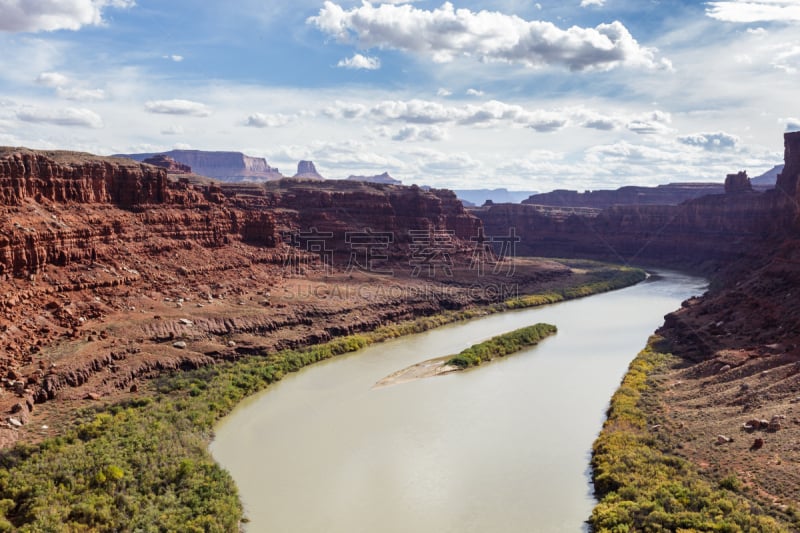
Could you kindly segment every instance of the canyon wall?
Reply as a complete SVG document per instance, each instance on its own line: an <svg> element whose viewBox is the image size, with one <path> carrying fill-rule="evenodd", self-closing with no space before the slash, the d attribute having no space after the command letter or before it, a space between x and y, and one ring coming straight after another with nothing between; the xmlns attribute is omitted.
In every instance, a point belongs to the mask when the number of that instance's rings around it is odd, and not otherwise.
<svg viewBox="0 0 800 533"><path fill-rule="evenodd" d="M19 205L28 200L40 201L44 200L61 203L112 203L126 209L139 205L163 203L168 195L166 173L148 165L137 164L132 161L110 158L87 159L81 154L66 152L41 153L23 149L17 150L0 148L0 205L7 206ZM56 161L52 156L57 156L61 161Z"/></svg>
<svg viewBox="0 0 800 533"><path fill-rule="evenodd" d="M347 233L368 230L392 233L395 254L404 255L411 230L446 230L464 247L478 231L481 221L466 212L452 192L409 187L336 181L310 184L287 178L267 188L261 185L243 186L192 185L185 179L171 180L164 169L123 159L99 157L69 152L37 152L21 149L0 149L0 214L3 230L0 240L0 273L19 275L35 274L45 265L64 266L77 261L102 261L117 257L119 248L129 244L145 255L167 253L174 248L196 245L208 248L222 248L236 241L270 248L275 255L286 234L315 230L333 233L332 244L343 248Z"/></svg>
<svg viewBox="0 0 800 533"><path fill-rule="evenodd" d="M676 205L615 205L601 210L567 205L557 208L544 208L538 205L498 204L470 210L484 222L487 234L501 234L513 226L520 239L518 254L557 257L588 257L617 262L682 268L705 272L715 271L736 260L760 253L755 250L765 242L780 242L795 225L798 197L796 182L800 173L800 138L795 134L786 134L786 168L778 179L778 188L762 192L753 192L745 173L731 174L727 181L727 193L702 196ZM560 195L565 202L576 195ZM585 205L585 196L578 204Z"/></svg>

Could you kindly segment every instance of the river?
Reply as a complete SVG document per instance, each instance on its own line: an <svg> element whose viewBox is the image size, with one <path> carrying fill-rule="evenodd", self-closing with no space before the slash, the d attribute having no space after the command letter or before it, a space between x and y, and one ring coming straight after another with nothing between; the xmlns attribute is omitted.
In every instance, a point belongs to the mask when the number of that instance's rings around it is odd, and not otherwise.
<svg viewBox="0 0 800 533"><path fill-rule="evenodd" d="M601 428L608 403L630 363L668 312L678 308L681 301L704 290L704 280L664 271L653 279L622 290L538 308L497 314L398 339L308 367L243 402L216 427L211 453L237 482L248 520L247 533L478 532L580 532L594 505L589 468L591 446ZM555 323L559 333L537 346L473 370L377 389L371 386L388 374L423 360L457 352L481 340L537 322Z"/></svg>

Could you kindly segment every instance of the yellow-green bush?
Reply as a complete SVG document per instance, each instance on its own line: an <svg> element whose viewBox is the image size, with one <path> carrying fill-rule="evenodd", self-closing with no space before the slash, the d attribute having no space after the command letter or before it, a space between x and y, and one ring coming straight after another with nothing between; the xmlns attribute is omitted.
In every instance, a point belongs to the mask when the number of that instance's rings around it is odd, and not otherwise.
<svg viewBox="0 0 800 533"><path fill-rule="evenodd" d="M689 462L662 450L648 430L648 414L643 408L643 394L655 386L649 379L654 370L665 364L672 357L655 349L658 339L654 337L632 363L618 390L612 398L604 428L593 446L592 465L595 490L599 500L589 521L594 531L603 532L646 531L651 532L696 531L736 532L780 532L789 530L774 518L767 516L752 502L725 488L734 488L735 484L729 480L717 488L703 478Z"/></svg>

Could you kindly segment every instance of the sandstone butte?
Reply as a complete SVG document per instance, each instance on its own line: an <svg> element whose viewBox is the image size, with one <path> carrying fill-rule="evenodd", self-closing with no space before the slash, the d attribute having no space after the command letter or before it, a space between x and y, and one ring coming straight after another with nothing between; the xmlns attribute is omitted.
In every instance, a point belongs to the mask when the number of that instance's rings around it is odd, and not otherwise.
<svg viewBox="0 0 800 533"><path fill-rule="evenodd" d="M682 363L665 374L664 415L679 451L711 478L733 471L752 488L751 496L776 508L800 501L800 329L800 218L800 134L785 135L785 166L774 190L755 192L733 177L727 194L711 195L670 206L615 206L604 209L543 208L535 205L497 204L467 212L452 192L379 184L285 180L261 184L223 184L171 178L166 169L124 160L76 153L0 148L0 277L1 409L22 421L22 428L0 428L1 443L35 437L26 422L37 415L38 404L75 406L85 397L102 399L135 393L137 383L167 369L192 368L265 350L318 342L338 335L370 329L381 323L490 301L498 295L468 290L479 274L468 268L478 234L506 236L512 227L520 238L518 253L539 256L593 258L703 272L713 280L710 291L667 316L660 331ZM449 234L447 253L453 260L454 276L443 281L410 276L408 259L414 257L413 231L435 230ZM543 260L520 263L514 278L521 291L534 290L576 275L563 265ZM357 260L348 231L383 242L375 269L394 275L347 269L348 261ZM762 436L758 451L739 432L747 420L776 417L780 428ZM324 234L324 247L296 248L299 232L306 232L306 243ZM483 283L503 283L505 275L481 277ZM734 440L718 446L718 435L735 435ZM381 290L394 283L408 290Z"/></svg>

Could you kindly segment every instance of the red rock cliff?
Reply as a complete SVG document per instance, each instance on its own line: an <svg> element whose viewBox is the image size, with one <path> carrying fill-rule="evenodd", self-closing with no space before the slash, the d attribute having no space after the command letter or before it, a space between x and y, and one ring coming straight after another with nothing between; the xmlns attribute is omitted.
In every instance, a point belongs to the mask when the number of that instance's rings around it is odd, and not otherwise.
<svg viewBox="0 0 800 533"><path fill-rule="evenodd" d="M170 180L164 169L123 159L105 158L71 152L38 152L22 149L0 149L0 224L4 230L0 237L0 273L24 274L37 272L45 265L64 266L77 261L105 260L119 256L119 249L130 245L144 255L165 254L176 248L198 245L216 249L237 242L275 249L282 241L282 233L315 230L333 232L340 246L347 232L370 230L394 233L395 255L408 252L401 244L408 241L409 230L433 229L450 231L465 247L482 223L465 211L453 192L340 181L308 183L286 180L267 185L234 186L194 185L186 179Z"/></svg>
<svg viewBox="0 0 800 533"><path fill-rule="evenodd" d="M86 154L67 152L35 152L23 149L0 149L0 205L7 206L18 205L28 199L39 201L44 200L63 203L75 202L84 203L112 203L124 208L130 208L136 205L164 202L167 195L167 178L165 172L151 166L113 158L88 158Z"/></svg>

